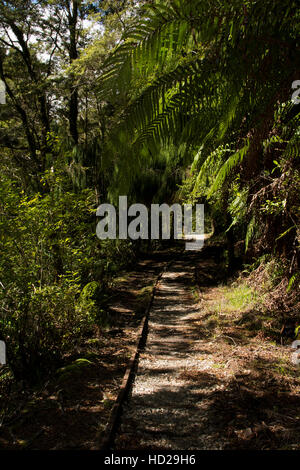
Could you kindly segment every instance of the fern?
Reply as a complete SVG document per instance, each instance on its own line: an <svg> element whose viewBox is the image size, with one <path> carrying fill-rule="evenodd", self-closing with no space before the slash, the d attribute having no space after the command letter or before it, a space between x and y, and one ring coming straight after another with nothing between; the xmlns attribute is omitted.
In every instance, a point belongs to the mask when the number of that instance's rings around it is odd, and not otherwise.
<svg viewBox="0 0 300 470"><path fill-rule="evenodd" d="M241 149L229 157L227 161L223 164L217 175L216 179L209 191L207 197L209 198L221 187L228 176L233 169L234 168L243 161L243 159L249 148L249 141L248 139L246 145Z"/></svg>
<svg viewBox="0 0 300 470"><path fill-rule="evenodd" d="M285 156L288 158L295 158L300 156L300 141L296 142L292 140L288 143L288 144L286 149L284 153L284 157Z"/></svg>
<svg viewBox="0 0 300 470"><path fill-rule="evenodd" d="M278 101L278 91L290 80L291 70L283 65L285 59L278 52L278 45L274 39L274 32L287 31L291 16L286 15L287 10L292 16L297 14L296 2L284 0L280 7L270 0L263 2L245 2L241 0L232 0L228 2L213 2L194 0L159 0L143 7L143 13L123 38L121 43L105 63L100 83L101 91L99 98L113 100L122 97L127 104L117 118L118 126L110 135L110 140L114 141L116 159L123 159L130 168L129 175L135 174L140 161L141 150L147 146L153 154L161 144L186 144L185 164L191 163L196 148L202 147L195 167L199 172L194 189L194 194L212 166L216 172L212 151L229 142L237 142L237 137L250 135L243 148L229 157L217 171L217 176L208 193L208 198L219 189L231 173L243 160L249 147L251 132ZM300 151L296 140L286 147L286 156L294 156ZM129 148L125 149L118 134L130 136ZM285 37L286 44L292 44L295 31L289 31ZM265 142L265 148L270 147L277 138ZM285 137L283 132L281 140L290 141L290 136ZM280 10L284 15L278 15Z"/></svg>
<svg viewBox="0 0 300 470"><path fill-rule="evenodd" d="M299 273L296 273L290 278L287 289L287 293L290 292L294 285L296 281L299 277Z"/></svg>
<svg viewBox="0 0 300 470"><path fill-rule="evenodd" d="M249 251L248 250L249 243L253 236L255 228L255 217L252 217L252 218L249 224L248 225L246 233L245 242L245 252Z"/></svg>

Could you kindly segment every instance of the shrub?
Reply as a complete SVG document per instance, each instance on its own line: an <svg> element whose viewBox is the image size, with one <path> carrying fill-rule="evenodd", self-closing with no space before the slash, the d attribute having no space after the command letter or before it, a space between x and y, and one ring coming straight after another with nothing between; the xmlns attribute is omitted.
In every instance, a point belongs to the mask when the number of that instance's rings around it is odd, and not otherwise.
<svg viewBox="0 0 300 470"><path fill-rule="evenodd" d="M77 300L80 292L79 285L53 285L27 291L11 286L0 294L0 307L3 313L0 319L0 334L6 342L8 363L16 379L25 379L32 383L39 380L42 375L56 366L67 352L71 352L82 337L90 331L94 319L88 310L83 309Z"/></svg>

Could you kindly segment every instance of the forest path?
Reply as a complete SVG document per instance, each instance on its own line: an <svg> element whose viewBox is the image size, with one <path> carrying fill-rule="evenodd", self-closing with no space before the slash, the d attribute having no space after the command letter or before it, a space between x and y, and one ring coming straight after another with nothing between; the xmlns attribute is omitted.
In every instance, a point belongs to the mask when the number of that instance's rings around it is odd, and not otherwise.
<svg viewBox="0 0 300 470"><path fill-rule="evenodd" d="M119 429L113 446L117 450L206 450L233 449L300 449L300 419L298 411L300 404L300 382L298 369L290 363L291 349L289 345L282 346L270 336L270 318L257 310L249 287L243 284L226 286L223 282L221 265L215 250L208 247L201 252L186 252L172 262L159 281L150 313L146 345L140 356L135 378L130 395L124 405ZM194 287L197 278L199 288Z"/></svg>
<svg viewBox="0 0 300 470"><path fill-rule="evenodd" d="M211 363L208 355L205 361L198 359L205 340L199 340L199 336L193 327L193 321L198 317L198 310L191 288L194 284L194 264L190 256L185 260L173 262L168 271L164 273L157 287L157 291L153 304L149 321L149 332L146 346L140 357L137 374L130 399L125 407L122 422L121 431L116 442L117 448L149 448L180 449L200 449L209 447L207 432L209 430L206 414L206 409L209 404L209 393L203 401L203 392L213 391L219 385L206 381L200 386L195 382L194 377L204 373ZM216 449L216 443L212 441L212 446ZM210 432L209 438L214 439Z"/></svg>

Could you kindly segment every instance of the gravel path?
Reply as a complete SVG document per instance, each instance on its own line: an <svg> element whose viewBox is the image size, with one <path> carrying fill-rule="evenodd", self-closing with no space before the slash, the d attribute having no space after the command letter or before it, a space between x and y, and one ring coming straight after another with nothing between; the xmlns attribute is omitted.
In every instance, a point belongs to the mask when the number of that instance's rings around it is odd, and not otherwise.
<svg viewBox="0 0 300 470"><path fill-rule="evenodd" d="M179 260L175 260L163 275L159 283L150 314L146 346L141 354L131 394L123 407L123 413L114 448L118 450L242 450L299 449L300 430L299 423L300 388L299 371L290 361L291 347L275 343L270 333L270 318L246 302L243 307L239 295L238 309L233 301L240 289L232 284L229 291L222 283L222 271L214 250L208 248L200 253L185 252ZM195 272L199 285L199 296L197 300L192 288L195 284Z"/></svg>
<svg viewBox="0 0 300 470"><path fill-rule="evenodd" d="M205 414L207 400L203 399L203 390L193 379L193 375L203 373L210 365L209 355L206 360L199 360L199 337L195 337L195 332L189 327L198 311L190 288L194 283L194 267L190 260L174 262L169 269L161 278L151 311L149 322L149 330L146 347L140 357L137 373L131 396L125 405L119 434L116 441L116 449L168 449L181 450L210 448L205 431L208 431ZM205 382L203 385L208 393L209 386L215 389L216 384ZM212 448L219 447L213 438Z"/></svg>

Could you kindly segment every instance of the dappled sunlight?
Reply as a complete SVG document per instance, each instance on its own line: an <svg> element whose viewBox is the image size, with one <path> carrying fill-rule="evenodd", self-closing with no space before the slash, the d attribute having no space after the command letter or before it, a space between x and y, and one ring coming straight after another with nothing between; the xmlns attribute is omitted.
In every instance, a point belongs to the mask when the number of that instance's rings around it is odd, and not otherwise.
<svg viewBox="0 0 300 470"><path fill-rule="evenodd" d="M297 410L300 404L300 384L290 359L288 350L257 336L261 326L252 335L243 319L251 315L257 298L253 289L242 281L232 286L207 287L197 301L187 287L193 283L192 269L186 257L185 263L186 271L181 269L181 262L174 262L170 268L170 273L163 274L150 314L146 347L140 358L136 378L122 418L122 422L116 443L117 449L245 449L278 448L281 437L286 438L286 446L299 438ZM214 264L210 262L207 274L214 271ZM203 268L201 258L196 264L200 272Z"/></svg>

